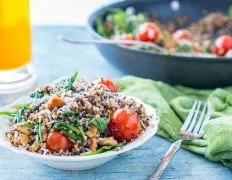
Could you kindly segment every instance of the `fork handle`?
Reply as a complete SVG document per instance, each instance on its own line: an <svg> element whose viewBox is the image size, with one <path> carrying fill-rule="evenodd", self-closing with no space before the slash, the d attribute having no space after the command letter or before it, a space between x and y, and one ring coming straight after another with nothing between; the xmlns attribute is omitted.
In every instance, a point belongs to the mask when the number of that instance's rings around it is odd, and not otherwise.
<svg viewBox="0 0 232 180"><path fill-rule="evenodd" d="M148 178L148 180L159 180L163 172L169 164L173 157L180 147L183 140L177 140L176 142L172 143L171 147L169 149L161 160L157 167L156 168L153 172Z"/></svg>

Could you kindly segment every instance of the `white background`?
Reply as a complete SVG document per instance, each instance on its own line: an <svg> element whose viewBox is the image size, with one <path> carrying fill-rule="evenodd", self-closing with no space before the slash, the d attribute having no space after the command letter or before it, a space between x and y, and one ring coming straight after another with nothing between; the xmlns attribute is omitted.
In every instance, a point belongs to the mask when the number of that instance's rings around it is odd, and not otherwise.
<svg viewBox="0 0 232 180"><path fill-rule="evenodd" d="M43 24L48 25L46 24L57 25L84 25L90 12L94 10L97 6L98 7L107 2L109 2L109 0L30 0L30 4L31 22L33 24Z"/></svg>

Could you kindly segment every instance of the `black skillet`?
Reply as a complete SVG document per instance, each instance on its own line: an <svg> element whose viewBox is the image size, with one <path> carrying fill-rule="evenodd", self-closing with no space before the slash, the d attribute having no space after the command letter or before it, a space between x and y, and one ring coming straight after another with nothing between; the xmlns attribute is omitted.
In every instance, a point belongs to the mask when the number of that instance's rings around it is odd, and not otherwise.
<svg viewBox="0 0 232 180"><path fill-rule="evenodd" d="M187 57L171 55L166 55L150 52L146 52L142 50L137 50L115 45L96 44L96 46L104 57L112 64L125 73L151 79L163 81L172 85L176 85L178 84L198 88L214 88L232 85L232 58L214 58L192 57ZM180 9L176 14L170 7L171 0L127 0L125 1L118 1L104 6L98 9L91 14L88 20L88 27L89 31L94 38L101 39L105 38L96 33L94 24L96 17L104 17L106 14L106 10L110 8L120 8L124 9L131 6L135 8L139 12L157 12L162 20L170 20L178 16L187 15L191 22L199 20L202 16L202 10L206 10L209 12L221 11L227 14L228 7L232 4L232 0L179 0L180 5Z"/></svg>

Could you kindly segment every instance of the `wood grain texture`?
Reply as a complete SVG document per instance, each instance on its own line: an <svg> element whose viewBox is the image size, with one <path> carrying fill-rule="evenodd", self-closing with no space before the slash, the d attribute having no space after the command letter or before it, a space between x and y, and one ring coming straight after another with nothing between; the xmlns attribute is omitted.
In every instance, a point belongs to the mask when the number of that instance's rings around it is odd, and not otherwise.
<svg viewBox="0 0 232 180"><path fill-rule="evenodd" d="M45 180L49 179L60 180L66 179L85 180L144 180L153 170L170 146L172 144L159 137L154 137L142 146L130 152L126 153L107 163L97 168L84 171L62 171L50 168L24 156L20 156L3 148L0 148L0 180L28 180ZM76 27L42 27L33 27L33 62L38 78L38 84L47 83L61 76L66 76L71 74L76 70L80 70L80 75L92 79L103 76L114 78L125 75L113 67L105 60L101 56L94 47L90 45L80 46L76 46L63 43L56 39L60 35L76 38L84 38L88 37L85 29ZM218 163L211 162L196 154L180 149L176 154L174 158L164 173L161 179L202 180L221 180L232 180L232 171ZM11 100L11 98L0 96L0 106Z"/></svg>

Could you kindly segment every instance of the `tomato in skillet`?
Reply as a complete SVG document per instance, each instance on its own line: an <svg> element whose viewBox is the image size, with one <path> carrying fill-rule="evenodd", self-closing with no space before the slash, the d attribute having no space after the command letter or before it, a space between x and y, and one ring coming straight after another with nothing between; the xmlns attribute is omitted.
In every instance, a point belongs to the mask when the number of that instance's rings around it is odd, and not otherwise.
<svg viewBox="0 0 232 180"><path fill-rule="evenodd" d="M159 38L159 30L158 26L154 23L148 22L141 24L139 28L139 31L137 35L137 38L142 41L149 42L157 42Z"/></svg>
<svg viewBox="0 0 232 180"><path fill-rule="evenodd" d="M216 39L216 41L215 41L213 50L215 54L217 54L219 56L224 56L231 48L232 50L232 36L227 35L223 35Z"/></svg>
<svg viewBox="0 0 232 180"><path fill-rule="evenodd" d="M183 40L184 39L188 40L191 39L191 35L192 36L190 31L186 29L180 29L178 30L173 33L172 39L175 41Z"/></svg>
<svg viewBox="0 0 232 180"><path fill-rule="evenodd" d="M138 136L140 129L139 119L137 115L129 109L122 108L117 110L112 114L108 127L108 128L110 135L112 135L116 140L121 141L126 141L128 142L134 139Z"/></svg>
<svg viewBox="0 0 232 180"><path fill-rule="evenodd" d="M118 91L118 87L114 82L110 80L105 78L101 78L99 82L100 84L104 85L112 92L117 92Z"/></svg>
<svg viewBox="0 0 232 180"><path fill-rule="evenodd" d="M65 150L69 150L71 148L72 144L68 137L60 132L61 131L56 131L49 133L48 136L46 143L47 148L51 150L52 151L58 151L62 149Z"/></svg>

